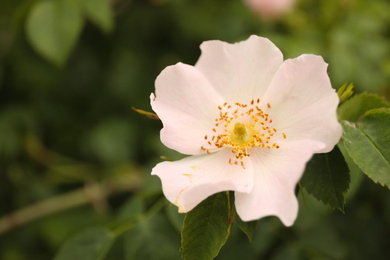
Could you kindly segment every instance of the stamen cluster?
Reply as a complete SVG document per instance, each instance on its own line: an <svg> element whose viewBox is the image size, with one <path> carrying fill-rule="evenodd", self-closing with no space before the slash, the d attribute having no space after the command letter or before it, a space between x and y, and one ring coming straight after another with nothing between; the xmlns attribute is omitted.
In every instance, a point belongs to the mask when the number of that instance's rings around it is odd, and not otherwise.
<svg viewBox="0 0 390 260"><path fill-rule="evenodd" d="M263 109L269 110L272 106L268 103L262 110L260 103L260 99L250 101L250 104L242 104L240 103L230 104L226 102L222 105L218 107L220 116L215 119L215 126L212 130L215 134L211 136L205 135L204 138L207 141L208 147L201 146L202 150L210 154L210 149L216 149L224 147L230 147L234 156L229 159L229 165L241 165L245 170L245 166L243 159L250 156L249 150L255 147L272 149L271 148L279 149L279 145L271 140L277 132L277 128L272 128L272 120L269 115L270 114L264 112ZM286 137L285 133L282 132L284 140Z"/></svg>

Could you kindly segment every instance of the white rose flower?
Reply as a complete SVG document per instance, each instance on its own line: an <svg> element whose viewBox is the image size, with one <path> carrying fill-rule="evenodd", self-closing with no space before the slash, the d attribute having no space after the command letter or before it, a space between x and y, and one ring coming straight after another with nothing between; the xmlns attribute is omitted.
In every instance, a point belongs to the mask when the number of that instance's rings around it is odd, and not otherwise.
<svg viewBox="0 0 390 260"><path fill-rule="evenodd" d="M236 211L242 220L249 221L272 215L279 217L285 226L291 226L297 217L298 205L294 190L304 171L305 165L314 153L325 153L331 151L341 137L342 129L337 119L336 111L339 101L338 97L331 85L327 72L327 65L320 56L305 54L297 58L284 61L281 51L267 39L252 35L248 40L233 44L217 41L207 41L201 44L202 53L195 66L186 65L181 63L165 68L157 78L155 95L151 93L151 106L162 121L161 140L166 146L179 152L190 156L179 161L159 163L151 172L161 179L163 192L167 199L178 207L180 212L188 212L210 195L223 191L234 191Z"/></svg>

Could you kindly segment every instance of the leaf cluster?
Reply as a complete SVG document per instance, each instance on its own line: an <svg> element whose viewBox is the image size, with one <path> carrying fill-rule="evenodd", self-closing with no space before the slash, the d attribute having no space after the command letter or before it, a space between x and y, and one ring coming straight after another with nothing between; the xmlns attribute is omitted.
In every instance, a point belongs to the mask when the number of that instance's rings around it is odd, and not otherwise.
<svg viewBox="0 0 390 260"><path fill-rule="evenodd" d="M365 93L355 96L341 106L339 110L339 119L342 120L343 132L343 143L348 154L360 169L370 178L375 182L390 188L390 108L390 104L382 97L372 94Z"/></svg>

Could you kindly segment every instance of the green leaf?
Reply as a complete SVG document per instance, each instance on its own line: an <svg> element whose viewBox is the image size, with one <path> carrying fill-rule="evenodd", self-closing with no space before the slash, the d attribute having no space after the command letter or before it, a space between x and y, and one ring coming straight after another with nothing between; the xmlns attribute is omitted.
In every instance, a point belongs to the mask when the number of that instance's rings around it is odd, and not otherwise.
<svg viewBox="0 0 390 260"><path fill-rule="evenodd" d="M252 238L254 233L257 229L259 224L259 220L252 221L248 222L245 222L241 220L238 214L236 214L236 217L235 222L238 226L242 232L244 232L247 236L250 242L252 242Z"/></svg>
<svg viewBox="0 0 390 260"><path fill-rule="evenodd" d="M83 20L77 0L54 0L50 1L40 1L33 7L27 18L26 24L26 28L28 39L35 50L45 58L51 62L58 66L62 66L73 48L83 27Z"/></svg>
<svg viewBox="0 0 390 260"><path fill-rule="evenodd" d="M344 212L344 209L346 194L349 188L350 178L348 166L342 154L337 146L330 152L323 154L315 154L312 159L308 163L301 181L301 183L308 193L313 195L317 199L330 206Z"/></svg>
<svg viewBox="0 0 390 260"><path fill-rule="evenodd" d="M179 247L180 243L180 237L179 235L170 224L166 218L161 214L157 214L140 220L135 226L124 234L125 242L125 259L132 260L136 259L139 260L147 260L151 259L155 260L180 259Z"/></svg>
<svg viewBox="0 0 390 260"><path fill-rule="evenodd" d="M212 259L217 256L220 250L225 243L230 233L229 213L228 198L226 192L222 192L211 196L202 202L196 207L186 214L182 234L182 255L184 260L195 260Z"/></svg>
<svg viewBox="0 0 390 260"><path fill-rule="evenodd" d="M339 120L346 120L352 122L356 122L360 116L364 114L367 111L372 109L386 107L390 107L390 103L386 101L383 97L368 93L361 93L363 94L356 95L350 99L340 106L338 110L338 114Z"/></svg>
<svg viewBox="0 0 390 260"><path fill-rule="evenodd" d="M367 176L371 178L374 182L390 188L390 109L382 109L369 110L357 123L352 123L345 121L342 122L343 130L343 138L344 144L349 154L354 161Z"/></svg>
<svg viewBox="0 0 390 260"><path fill-rule="evenodd" d="M252 243L252 238L254 233L257 229L259 222L259 220L252 221L246 222L241 220L241 219L237 213L235 208L234 205L235 198L234 197L234 192L230 190L229 195L230 205L233 205L233 207L231 206L228 207L231 208L230 217L231 221L233 221L238 226L240 230L246 234L250 242Z"/></svg>
<svg viewBox="0 0 390 260"><path fill-rule="evenodd" d="M115 238L111 232L104 228L100 227L87 230L77 235L63 246L53 260L72 260L76 259L91 260L99 260L104 258L108 252Z"/></svg>
<svg viewBox="0 0 390 260"><path fill-rule="evenodd" d="M350 177L351 181L350 182L350 186L348 190L347 199L352 198L356 193L359 189L360 186L362 182L365 177L362 171L359 167L353 160L350 156L346 149L344 145L343 140L339 140L341 141L337 145L343 155L344 158L347 164L350 171Z"/></svg>
<svg viewBox="0 0 390 260"><path fill-rule="evenodd" d="M101 28L103 32L108 33L113 30L114 23L114 19L112 10L109 4L109 1L105 0L78 0L82 2L81 3L86 16L94 23Z"/></svg>

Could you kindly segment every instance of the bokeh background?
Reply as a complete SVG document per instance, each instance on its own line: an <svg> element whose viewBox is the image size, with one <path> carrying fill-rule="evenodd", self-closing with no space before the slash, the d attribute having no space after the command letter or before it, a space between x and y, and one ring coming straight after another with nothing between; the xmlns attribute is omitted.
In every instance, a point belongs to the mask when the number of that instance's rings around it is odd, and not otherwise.
<svg viewBox="0 0 390 260"><path fill-rule="evenodd" d="M154 90L154 80L163 68L178 62L194 64L200 53L199 46L202 41L216 39L232 42L243 40L254 34L269 38L281 49L286 59L296 57L303 53L321 54L329 65L329 74L335 90L347 82L353 82L357 93L368 91L390 98L390 2L386 0L301 0L288 12L277 17L257 12L240 0L107 0L112 14L113 26L108 31L91 19L86 18L65 62L60 66L43 57L31 43L31 37L27 32L27 20L38 0L0 0L0 260L31 260L52 259L66 240L88 227L109 226L135 214L141 214L162 197L159 178L150 176L151 168L161 160L160 156L175 159L182 158L179 154L164 147L159 140L160 122L136 113L132 107L150 111L149 96ZM229 240L216 259L388 259L390 244L390 191L372 182L349 160L351 171L351 185L344 214L333 210L305 194L305 203L300 195L300 214L293 228L286 228L273 216L261 221L252 243L234 225ZM118 237L105 259L180 259L180 216L166 203L158 214L158 221L145 223L144 227L153 233L144 242L145 247L154 238L165 240L162 248L149 246L137 258L127 249L136 235L126 233ZM45 34L36 29L35 33L44 38Z"/></svg>

